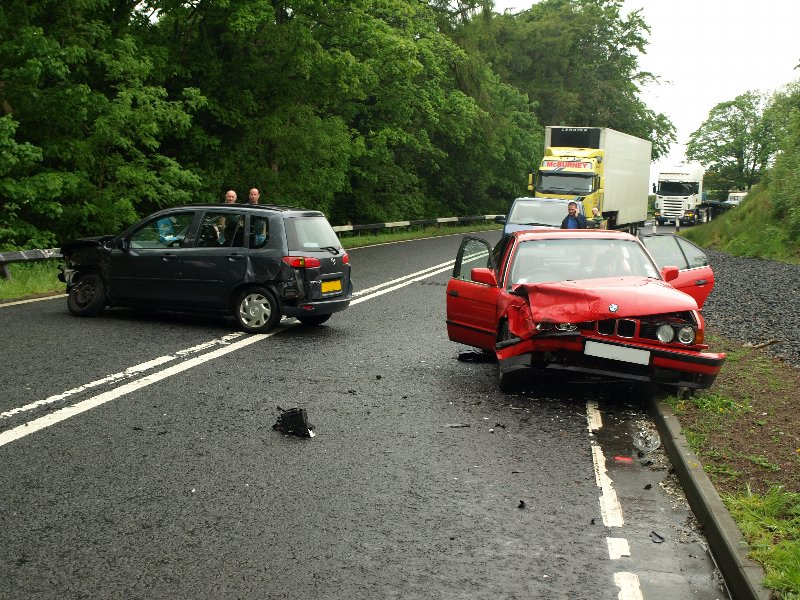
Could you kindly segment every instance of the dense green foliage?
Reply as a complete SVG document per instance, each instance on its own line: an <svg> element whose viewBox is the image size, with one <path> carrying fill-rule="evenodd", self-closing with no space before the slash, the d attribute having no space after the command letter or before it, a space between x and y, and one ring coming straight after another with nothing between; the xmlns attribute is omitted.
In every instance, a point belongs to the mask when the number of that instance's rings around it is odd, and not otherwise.
<svg viewBox="0 0 800 600"><path fill-rule="evenodd" d="M757 92L747 92L731 101L720 103L712 109L707 120L691 136L686 155L691 160L698 160L706 167L705 188L711 191L711 197L724 198L729 190L752 190L741 210L732 211L723 219L692 235L696 240L739 255L761 256L783 260L796 260L800 255L800 168L800 81L795 81L768 99Z"/></svg>
<svg viewBox="0 0 800 600"><path fill-rule="evenodd" d="M543 153L543 125L560 123L611 127L653 140L656 159L674 138L674 129L665 115L655 115L638 99L638 86L652 76L638 70L637 56L646 46L647 27L636 12L620 17L621 0L544 0L515 16L492 13L490 1L402 0L150 0L123 3L104 0L7 0L0 5L0 249L55 246L69 237L115 232L155 209L185 202L220 201L226 189L235 189L242 198L250 186L262 189L262 201L321 209L337 224L503 212L512 198L526 192L526 175Z"/></svg>
<svg viewBox="0 0 800 600"><path fill-rule="evenodd" d="M724 199L728 190L748 190L763 177L769 162L777 150L771 120L765 116L766 99L763 94L751 91L714 106L700 128L691 134L686 151L687 159L701 163L706 167L705 188L719 191L720 199Z"/></svg>

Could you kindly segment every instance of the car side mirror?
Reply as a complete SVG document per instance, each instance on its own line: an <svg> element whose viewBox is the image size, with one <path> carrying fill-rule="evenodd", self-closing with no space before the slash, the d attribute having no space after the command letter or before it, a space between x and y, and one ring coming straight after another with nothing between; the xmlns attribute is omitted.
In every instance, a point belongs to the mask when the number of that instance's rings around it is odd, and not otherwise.
<svg viewBox="0 0 800 600"><path fill-rule="evenodd" d="M666 266L660 269L661 274L663 279L668 282L677 279L679 275L679 270L677 266Z"/></svg>
<svg viewBox="0 0 800 600"><path fill-rule="evenodd" d="M480 268L476 267L471 270L471 280L474 282L496 287L498 286L494 271L488 268Z"/></svg>
<svg viewBox="0 0 800 600"><path fill-rule="evenodd" d="M501 224L505 224L506 220L505 216L501 215L496 215L494 218L494 222Z"/></svg>
<svg viewBox="0 0 800 600"><path fill-rule="evenodd" d="M126 238L118 238L115 245L117 249L127 252L129 249L129 240Z"/></svg>
<svg viewBox="0 0 800 600"><path fill-rule="evenodd" d="M654 184L653 183L652 188L653 193L656 193L657 191L657 186L658 185Z"/></svg>

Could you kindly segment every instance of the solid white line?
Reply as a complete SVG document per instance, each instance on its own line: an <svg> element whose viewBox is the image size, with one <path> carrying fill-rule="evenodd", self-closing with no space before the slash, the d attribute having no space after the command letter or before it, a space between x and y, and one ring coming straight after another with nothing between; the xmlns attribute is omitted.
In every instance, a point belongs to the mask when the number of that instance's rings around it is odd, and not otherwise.
<svg viewBox="0 0 800 600"><path fill-rule="evenodd" d="M447 270L453 266L455 261L449 261L432 267L379 284L375 286L352 293L354 298L370 294L375 291L395 284L402 281L420 276L422 274L426 274L425 277L440 273L443 270ZM354 302L350 301L352 305Z"/></svg>
<svg viewBox="0 0 800 600"><path fill-rule="evenodd" d="M605 525L609 527L621 527L624 522L621 506L612 484L612 480L608 477L606 467L606 460L599 445L592 445L592 454L597 485L601 489L600 504L601 515Z"/></svg>
<svg viewBox="0 0 800 600"><path fill-rule="evenodd" d="M149 375L75 404L68 406L9 430L0 433L0 447L25 436L60 422L162 380L224 355L251 345L278 333L294 325L290 324L281 326L267 334L257 334L251 335L237 342L185 361L163 370Z"/></svg>
<svg viewBox="0 0 800 600"><path fill-rule="evenodd" d="M177 352L173 355L165 355L126 369L122 372L118 372L47 398L38 400L27 405L19 407L0 413L0 419L5 419L22 412L26 412L45 405L54 403L101 385L114 383L119 380L130 378L189 354L196 353L217 345L228 345L232 339L243 336L244 332L236 332Z"/></svg>
<svg viewBox="0 0 800 600"><path fill-rule="evenodd" d="M284 330L288 326L282 326L268 334L252 335L236 343L147 376L73 405L65 407L47 415L6 431L0 434L0 446L103 404L114 399L223 355L262 340ZM59 401L88 389L131 377L191 353L197 352L221 343L228 344L231 339L245 335L238 332L168 355L163 356L56 395L1 413L0 418L8 418L16 414ZM374 298L451 269L456 261L449 261L385 283L363 291L364 296L351 301L352 305ZM472 258L486 255L485 251L464 258L466 263Z"/></svg>
<svg viewBox="0 0 800 600"><path fill-rule="evenodd" d="M0 303L0 308L30 303L35 302L67 297L67 294L59 294L55 295L42 297L16 301Z"/></svg>
<svg viewBox="0 0 800 600"><path fill-rule="evenodd" d="M643 600L643 596L640 587L640 583L638 575L628 572L614 573L614 579L615 583L620 589L618 596L618 600Z"/></svg>
<svg viewBox="0 0 800 600"><path fill-rule="evenodd" d="M610 559L615 560L619 559L623 556L630 556L630 548L627 539L623 538L612 538L606 538Z"/></svg>

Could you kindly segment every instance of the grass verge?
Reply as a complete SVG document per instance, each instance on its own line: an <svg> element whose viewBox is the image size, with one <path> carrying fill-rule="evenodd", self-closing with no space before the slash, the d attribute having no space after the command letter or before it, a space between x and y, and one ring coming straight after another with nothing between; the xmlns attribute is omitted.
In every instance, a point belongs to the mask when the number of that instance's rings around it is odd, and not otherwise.
<svg viewBox="0 0 800 600"><path fill-rule="evenodd" d="M708 340L713 349L729 353L727 363L712 387L687 398L670 397L666 400L671 404L691 445L751 548L751 557L765 567L764 583L786 600L800 600L800 422L797 418L797 407L800 400L800 370L790 367L759 349L744 346L711 334Z"/></svg>
<svg viewBox="0 0 800 600"><path fill-rule="evenodd" d="M37 262L21 263L13 263L7 266L12 278L8 279L0 278L0 300L8 300L28 298L56 293L64 293L65 285L57 279L59 260L46 260Z"/></svg>
<svg viewBox="0 0 800 600"><path fill-rule="evenodd" d="M758 186L754 186L746 198L738 207L728 210L709 223L694 227L681 229L681 235L702 246L714 248L736 256L749 256L777 260L796 264L800 264L800 246L790 243L788 230L782 222L776 221L769 193Z"/></svg>

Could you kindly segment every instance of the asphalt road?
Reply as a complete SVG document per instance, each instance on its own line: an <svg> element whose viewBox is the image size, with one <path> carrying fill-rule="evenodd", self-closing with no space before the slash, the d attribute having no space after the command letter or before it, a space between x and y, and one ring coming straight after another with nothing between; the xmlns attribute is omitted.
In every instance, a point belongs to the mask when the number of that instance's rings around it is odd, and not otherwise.
<svg viewBox="0 0 800 600"><path fill-rule="evenodd" d="M461 347L448 341L444 323L446 281L461 235L350 251L358 296L351 307L319 328L304 328L289 320L272 336L246 336L233 330L233 321L214 317L108 310L95 320L71 317L63 297L0 308L3 336L0 417L0 599L300 598L304 599L727 598L664 454L655 442L645 406L623 386L552 383L532 394L504 395L497 388L495 365L456 360ZM305 407L317 433L312 439L289 436L272 430L280 407Z"/></svg>

